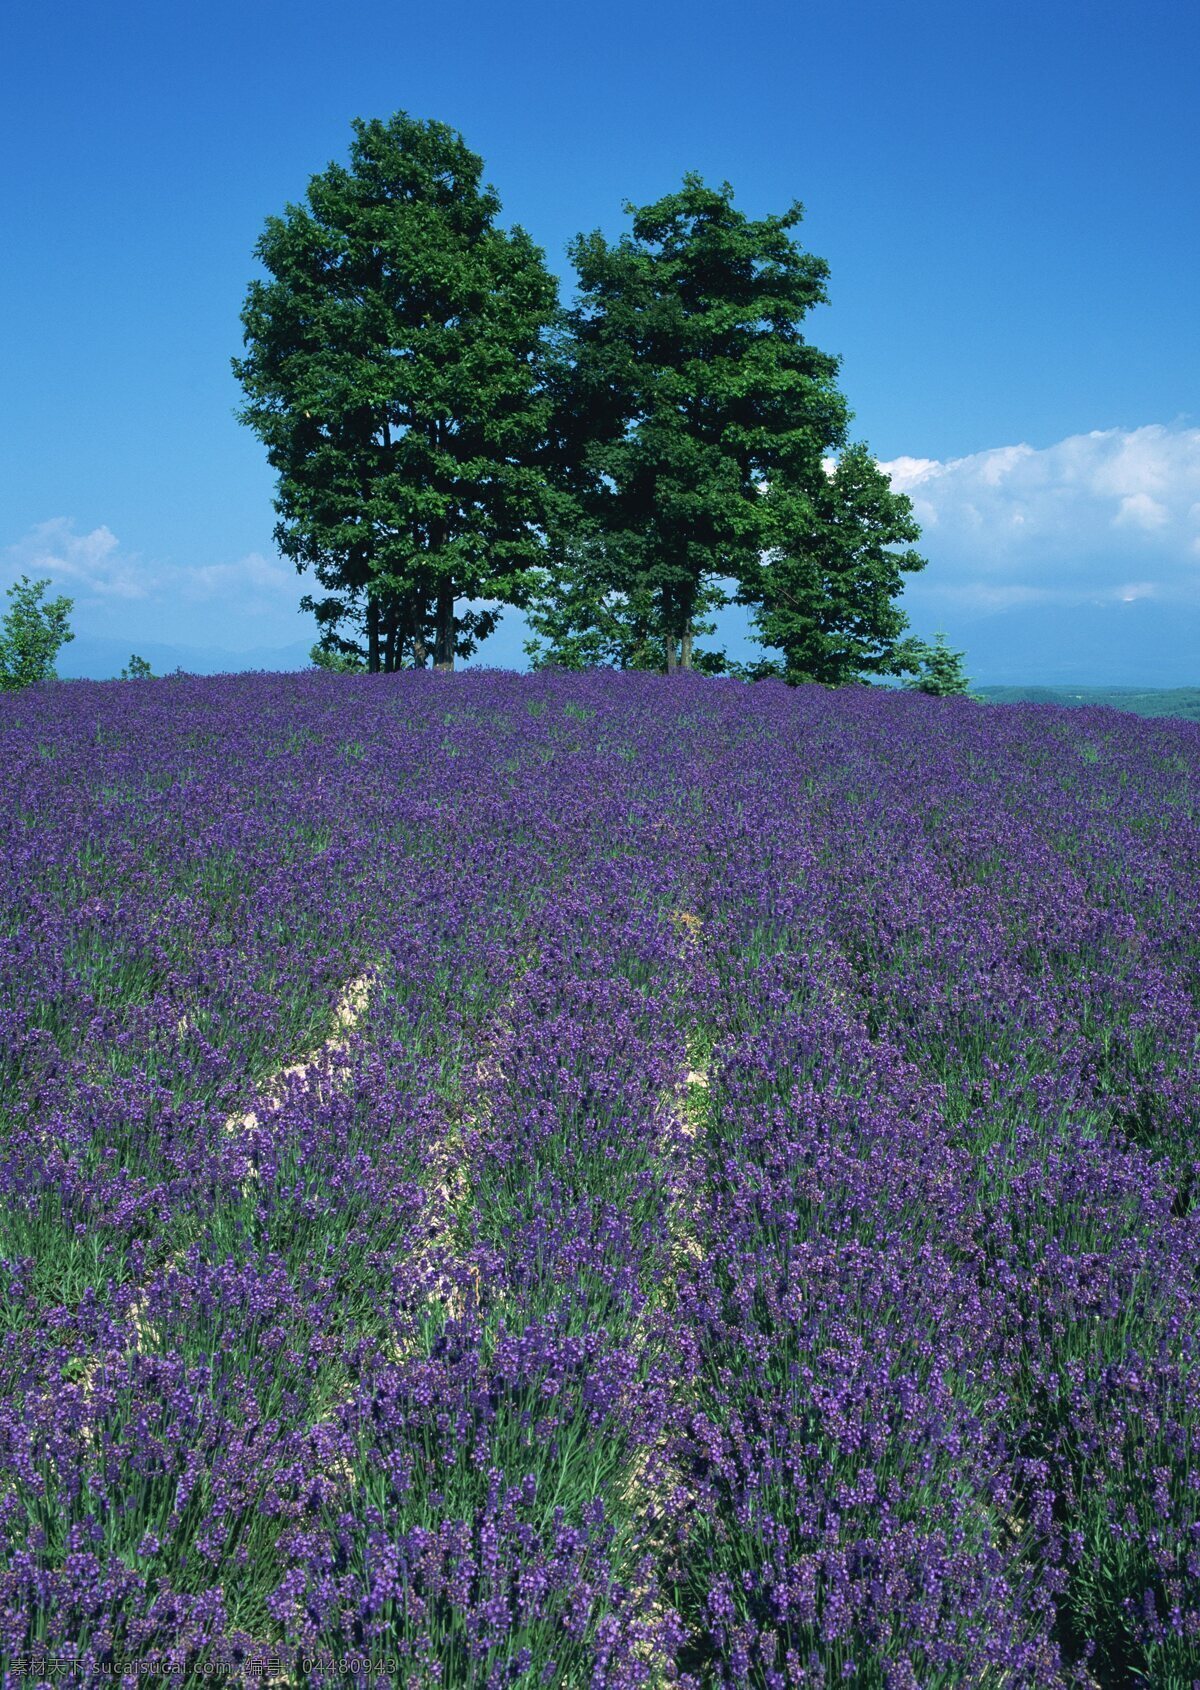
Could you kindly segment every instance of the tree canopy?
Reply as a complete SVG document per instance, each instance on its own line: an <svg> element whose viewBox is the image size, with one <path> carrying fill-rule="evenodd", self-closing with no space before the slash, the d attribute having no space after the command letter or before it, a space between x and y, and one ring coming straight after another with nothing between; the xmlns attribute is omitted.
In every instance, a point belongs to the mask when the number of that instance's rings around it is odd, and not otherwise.
<svg viewBox="0 0 1200 1690"><path fill-rule="evenodd" d="M399 113L387 121L355 121L349 160L311 178L304 201L269 219L255 250L266 274L250 284L242 313L246 354L233 363L246 397L239 416L262 438L276 474L277 544L320 588L302 599L321 629L313 660L335 669L449 668L491 632L505 604L528 609L536 664L723 670L726 658L695 643L715 629L710 613L733 598L748 608L769 656L757 671L828 682L915 670L920 659L898 602L904 573L923 568L910 501L894 491L863 443L848 440L850 412L838 384L839 361L804 337L804 318L826 298L827 264L798 244L801 205L754 220L735 208L729 183L715 189L691 172L679 190L643 207L625 203L632 227L617 240L581 233L567 248L579 275L575 303L564 311L543 254L521 227L498 228L499 199L457 131Z"/></svg>
<svg viewBox="0 0 1200 1690"><path fill-rule="evenodd" d="M578 236L569 249L579 273L579 301L566 315L569 358L556 370L558 462L590 528L604 537L605 587L632 602L647 593L658 603L666 669L692 666L695 613L721 597L719 582L756 580L761 551L780 528L798 530L810 515L810 490L823 479L822 458L845 442L849 411L836 383L838 362L803 338L801 320L825 297L826 265L791 238L803 207L755 220L735 209L729 183L715 190L690 173L679 191L645 207L627 206L633 229L612 244L599 232Z"/></svg>
<svg viewBox="0 0 1200 1690"><path fill-rule="evenodd" d="M276 475L277 544L301 571L311 569L325 593L304 600L317 617L325 650L389 671L407 662L449 668L496 624L499 603L522 603L541 552L540 527L551 495L537 456L549 409L539 370L545 332L557 309L556 285L539 250L523 230L496 227L500 199L481 180L483 164L452 128L399 113L387 121L355 121L349 168L335 163L309 181L305 202L269 219L255 250L268 275L251 283L242 315L247 353L233 364L247 397L240 415L263 440ZM459 602L483 599L494 604L464 611Z"/></svg>
<svg viewBox="0 0 1200 1690"><path fill-rule="evenodd" d="M920 537L908 497L895 493L865 444L855 443L799 498L795 490L770 485L763 494L768 549L743 577L738 598L752 607L754 625L764 645L782 651L783 663L762 666L791 682L815 681L835 686L874 674L895 674L915 666L917 645L904 637L909 622L897 603L904 573L922 570L925 560L912 549L894 550Z"/></svg>
<svg viewBox="0 0 1200 1690"><path fill-rule="evenodd" d="M64 595L46 602L45 593L50 584L49 579L32 580L23 574L20 579L6 590L10 605L0 625L0 690L13 690L55 678L55 660L61 647L75 637L68 623L74 601Z"/></svg>

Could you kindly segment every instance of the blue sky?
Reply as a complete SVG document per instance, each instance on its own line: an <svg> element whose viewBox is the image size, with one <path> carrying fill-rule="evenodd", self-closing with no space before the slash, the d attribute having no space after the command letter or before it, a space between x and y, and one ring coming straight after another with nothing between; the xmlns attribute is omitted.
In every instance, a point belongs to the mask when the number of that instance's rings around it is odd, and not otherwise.
<svg viewBox="0 0 1200 1690"><path fill-rule="evenodd" d="M1200 10L1188 0L938 0L716 4L640 1L404 4L262 0L8 2L0 43L0 203L6 240L0 275L0 587L23 571L48 574L76 599L77 664L103 674L110 650L162 645L258 654L312 640L297 603L305 585L272 549L272 478L256 440L234 420L240 309L264 217L302 195L309 176L346 152L352 118L404 111L452 123L484 158L507 222L524 224L570 289L565 243L580 229L622 230L622 202L657 199L691 170L734 186L738 206L756 216L804 201L803 241L831 264L831 304L808 319L812 339L839 355L855 428L917 502L929 566L905 597L916 630L946 629L979 679L1200 681L1200 101ZM487 650L500 662L519 658L519 631L510 625Z"/></svg>

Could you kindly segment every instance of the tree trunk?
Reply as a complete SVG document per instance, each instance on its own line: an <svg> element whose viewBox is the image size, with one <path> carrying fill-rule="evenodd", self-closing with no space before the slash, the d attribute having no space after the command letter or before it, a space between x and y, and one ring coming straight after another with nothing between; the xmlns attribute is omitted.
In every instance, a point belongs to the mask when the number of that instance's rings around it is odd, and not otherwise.
<svg viewBox="0 0 1200 1690"><path fill-rule="evenodd" d="M411 619L411 639L413 654L413 665L415 669L424 670L427 665L427 655L423 627L423 607L418 599L414 606Z"/></svg>
<svg viewBox="0 0 1200 1690"><path fill-rule="evenodd" d="M664 587L662 597L666 658L666 673L671 676L677 668L677 646L673 623L673 614L674 608L671 593Z"/></svg>
<svg viewBox="0 0 1200 1690"><path fill-rule="evenodd" d="M394 673L398 665L397 640L397 614L394 606L389 608L385 622L385 637L383 666L385 673Z"/></svg>
<svg viewBox="0 0 1200 1690"><path fill-rule="evenodd" d="M679 594L676 603L676 617L680 633L681 655L681 666L683 670L690 671L692 667L693 647L693 615L695 600L695 588L690 582Z"/></svg>
<svg viewBox="0 0 1200 1690"><path fill-rule="evenodd" d="M444 577L439 580L437 592L434 666L437 671L450 672L454 667L454 596L453 583L449 577Z"/></svg>
<svg viewBox="0 0 1200 1690"><path fill-rule="evenodd" d="M378 603L373 597L369 597L367 609L368 657L368 672L378 674L380 667L379 622Z"/></svg>

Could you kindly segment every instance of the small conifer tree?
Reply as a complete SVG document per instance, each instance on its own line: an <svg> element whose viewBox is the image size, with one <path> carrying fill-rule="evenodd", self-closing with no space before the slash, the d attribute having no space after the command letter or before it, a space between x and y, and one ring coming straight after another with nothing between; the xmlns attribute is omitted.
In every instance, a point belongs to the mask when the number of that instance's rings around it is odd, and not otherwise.
<svg viewBox="0 0 1200 1690"><path fill-rule="evenodd" d="M905 687L934 696L972 696L969 691L970 681L964 670L964 653L950 649L946 633L938 632L932 647L926 644L918 646L915 653L920 664L919 670L904 680Z"/></svg>

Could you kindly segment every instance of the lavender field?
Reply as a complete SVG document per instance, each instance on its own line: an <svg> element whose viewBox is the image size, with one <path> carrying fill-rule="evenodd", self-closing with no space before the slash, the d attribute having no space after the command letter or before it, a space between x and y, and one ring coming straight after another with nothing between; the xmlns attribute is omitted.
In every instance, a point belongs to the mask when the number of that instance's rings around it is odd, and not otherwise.
<svg viewBox="0 0 1200 1690"><path fill-rule="evenodd" d="M1200 1681L1200 727L1092 711L636 675L335 677L318 674L48 686L0 698L0 1300L0 1645L9 1685L227 1681L424 1686L1192 1686Z"/></svg>

